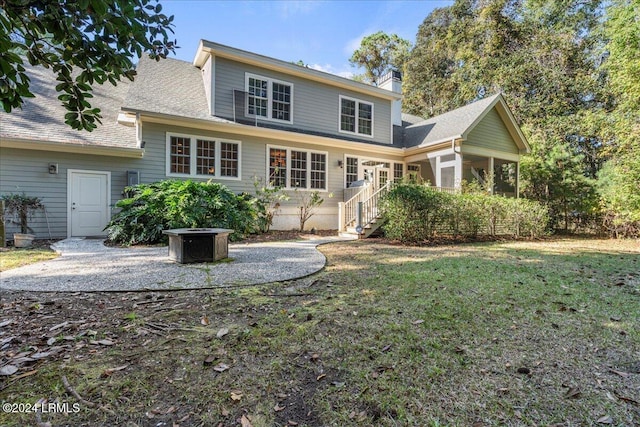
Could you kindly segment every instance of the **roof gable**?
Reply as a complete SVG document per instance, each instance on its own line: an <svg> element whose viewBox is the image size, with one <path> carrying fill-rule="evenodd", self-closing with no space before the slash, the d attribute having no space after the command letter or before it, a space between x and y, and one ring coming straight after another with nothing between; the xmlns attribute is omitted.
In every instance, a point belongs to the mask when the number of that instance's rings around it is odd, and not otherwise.
<svg viewBox="0 0 640 427"><path fill-rule="evenodd" d="M415 120L415 116L406 116L408 125L405 129L405 147L409 148L416 147L427 147L449 142L453 140L466 140L474 129L486 116L493 108L497 111L517 147L522 151L529 152L530 148L528 143L506 103L502 94L499 93L459 108L418 122L410 123Z"/></svg>

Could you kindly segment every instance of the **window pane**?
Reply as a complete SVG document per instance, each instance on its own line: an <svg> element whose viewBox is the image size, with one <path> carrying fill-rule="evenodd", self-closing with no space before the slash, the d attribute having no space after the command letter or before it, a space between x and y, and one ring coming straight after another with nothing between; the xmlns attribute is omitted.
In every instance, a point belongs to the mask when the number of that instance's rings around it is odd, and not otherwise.
<svg viewBox="0 0 640 427"><path fill-rule="evenodd" d="M197 154L196 160L197 168L197 175L215 175L215 141L202 140L198 139L196 142Z"/></svg>
<svg viewBox="0 0 640 427"><path fill-rule="evenodd" d="M271 148L269 158L269 184L275 187L286 187L286 166L287 168L286 150L282 149L275 148Z"/></svg>
<svg viewBox="0 0 640 427"><path fill-rule="evenodd" d="M351 157L347 157L346 162L346 187L349 188L352 183L358 180L358 159Z"/></svg>
<svg viewBox="0 0 640 427"><path fill-rule="evenodd" d="M298 151L291 151L290 182L290 186L293 188L307 188L307 153Z"/></svg>
<svg viewBox="0 0 640 427"><path fill-rule="evenodd" d="M248 93L248 115L256 115L266 117L267 115L267 93L268 81L250 77L249 79L249 83L247 91Z"/></svg>
<svg viewBox="0 0 640 427"><path fill-rule="evenodd" d="M369 135L373 134L372 133L372 105L363 103L359 103L358 124L358 133Z"/></svg>
<svg viewBox="0 0 640 427"><path fill-rule="evenodd" d="M326 155L318 153L311 153L311 189L326 189Z"/></svg>
<svg viewBox="0 0 640 427"><path fill-rule="evenodd" d="M278 83L273 83L273 91L272 114L272 118L280 120L290 121L290 104L291 98L290 94L291 90L290 86Z"/></svg>
<svg viewBox="0 0 640 427"><path fill-rule="evenodd" d="M171 173L182 174L190 174L190 138L178 137L172 136L170 142L170 169Z"/></svg>
<svg viewBox="0 0 640 427"><path fill-rule="evenodd" d="M341 112L341 120L340 129L344 131L355 132L355 123L356 119L355 115L356 109L356 102L352 100L342 99Z"/></svg>
<svg viewBox="0 0 640 427"><path fill-rule="evenodd" d="M221 142L220 157L220 176L229 177L238 177L239 175L238 169L239 157L239 148L238 144L225 142Z"/></svg>
<svg viewBox="0 0 640 427"><path fill-rule="evenodd" d="M399 163L394 163L394 182L401 182L403 177L403 164Z"/></svg>

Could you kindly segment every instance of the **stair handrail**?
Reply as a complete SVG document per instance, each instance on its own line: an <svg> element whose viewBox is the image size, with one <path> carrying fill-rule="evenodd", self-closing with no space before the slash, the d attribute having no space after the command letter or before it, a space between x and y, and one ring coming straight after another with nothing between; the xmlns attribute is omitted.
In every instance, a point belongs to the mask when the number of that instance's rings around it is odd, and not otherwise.
<svg viewBox="0 0 640 427"><path fill-rule="evenodd" d="M371 184L368 184L348 200L344 204L344 221L342 225L342 229L346 229L347 225L355 221L357 212L357 203L360 201L366 200L368 194L371 190Z"/></svg>
<svg viewBox="0 0 640 427"><path fill-rule="evenodd" d="M355 223L357 228L363 228L370 224L373 220L379 217L380 211L378 207L379 202L380 198L390 190L393 184L393 180L389 180L381 187L372 194L366 200L362 201L362 214L360 224Z"/></svg>

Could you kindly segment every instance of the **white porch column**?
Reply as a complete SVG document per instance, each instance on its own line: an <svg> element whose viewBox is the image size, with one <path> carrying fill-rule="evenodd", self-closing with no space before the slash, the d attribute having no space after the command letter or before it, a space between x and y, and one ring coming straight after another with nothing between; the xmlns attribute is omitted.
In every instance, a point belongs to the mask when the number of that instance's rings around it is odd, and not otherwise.
<svg viewBox="0 0 640 427"><path fill-rule="evenodd" d="M463 167L463 155L457 152L454 152L455 157L454 162L455 162L454 175L454 188L459 189L461 188L461 184L463 175L462 167Z"/></svg>
<svg viewBox="0 0 640 427"><path fill-rule="evenodd" d="M338 231L340 232L344 232L345 230L345 220L344 222L345 214L345 203L343 202L339 202L338 205L338 211L339 209L338 216L338 220L339 222L338 227Z"/></svg>
<svg viewBox="0 0 640 427"><path fill-rule="evenodd" d="M490 194L494 194L494 182L495 178L494 169L494 157L489 157L489 170L490 182L491 186L489 190L490 190Z"/></svg>

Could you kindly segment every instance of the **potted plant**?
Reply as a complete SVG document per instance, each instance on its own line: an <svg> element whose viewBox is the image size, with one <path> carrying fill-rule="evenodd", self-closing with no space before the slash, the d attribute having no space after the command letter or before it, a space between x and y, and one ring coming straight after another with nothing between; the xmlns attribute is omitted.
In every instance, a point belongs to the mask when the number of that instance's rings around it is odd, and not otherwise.
<svg viewBox="0 0 640 427"><path fill-rule="evenodd" d="M12 193L2 197L5 203L5 215L13 215L14 219L13 222L19 224L21 233L14 233L14 243L15 247L27 247L31 245L35 236L29 233L30 228L28 225L28 221L32 216L35 211L45 209L42 201L37 197L27 197L24 193L20 194Z"/></svg>

